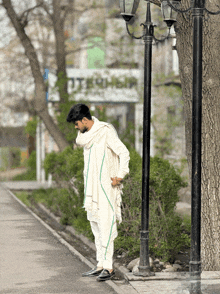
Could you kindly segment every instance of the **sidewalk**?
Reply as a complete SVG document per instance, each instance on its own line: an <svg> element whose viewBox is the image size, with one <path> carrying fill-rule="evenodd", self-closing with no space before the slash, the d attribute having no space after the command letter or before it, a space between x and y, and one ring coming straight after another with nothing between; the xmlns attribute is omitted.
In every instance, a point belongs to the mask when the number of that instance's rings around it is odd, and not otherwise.
<svg viewBox="0 0 220 294"><path fill-rule="evenodd" d="M42 188L46 189L50 187L48 187L48 182L42 183L40 183L36 181L6 181L1 183L8 189L11 190L17 190L15 191L24 190L34 190Z"/></svg>
<svg viewBox="0 0 220 294"><path fill-rule="evenodd" d="M115 289L117 293L135 294L207 294L220 294L220 272L203 272L199 281L191 281L188 273L183 273L179 272L173 273L156 273L156 275L148 278L138 277L129 272L124 268L119 268L119 269L129 283L127 286L123 285L116 281L109 281L104 284L108 284ZM22 225L16 225L10 237L15 239L20 230L26 229L33 221L31 213L26 210L26 211L22 217L19 213L14 211L11 215L7 215L13 211L7 207L16 199L6 200L9 198L9 193L0 186L0 223L6 220L14 221L15 215L17 220L21 221ZM28 263L22 267L23 272L17 273L17 277L10 276L10 272L2 272L0 276L3 282L3 285L12 283L18 287L23 287L19 281L19 276L22 275L28 271L33 270L33 274L34 274L35 269L31 267L33 266L31 258ZM6 187L17 190L17 186L26 190L36 189L39 185L35 182L20 182L16 184L7 182L2 184ZM47 254L39 255L44 260L45 267L38 269L37 274L38 278L43 278L48 275L52 277L55 273L46 266L48 258ZM38 249L28 246L32 243L33 233L29 233L25 235L23 246L27 246L26 250L31 257L31 251ZM8 244L3 240L0 245L1 250L0 255L0 263L2 263L3 252ZM11 267L13 272L19 265L13 262L13 254L9 258L9 268ZM43 239L39 225L36 232L35 242L40 242L41 238ZM11 292L1 291L2 286L0 282L0 294L13 293L23 293L27 294L32 293L39 293L37 292ZM88 291L82 292L51 292L38 292L41 293L89 293L93 293ZM82 257L81 260L91 267L93 265L86 258ZM59 248L59 255L67 254L65 249ZM6 235L5 234L0 226L0 240ZM13 249L16 254L18 244L14 241ZM12 206L16 206L18 210L21 210L21 204L17 203ZM33 282L31 281L25 281L23 284ZM45 244L44 252L48 251ZM71 268L67 265L67 271ZM29 277L34 279L34 275ZM71 245L67 246L70 250ZM57 238L61 238L59 234ZM71 283L68 279L67 283ZM45 229L42 225L42 230Z"/></svg>
<svg viewBox="0 0 220 294"><path fill-rule="evenodd" d="M11 293L22 294L85 294L89 293L94 294L123 294L114 290L111 283L98 283L94 278L83 278L81 274L89 270L94 265L82 256L52 229L17 199L0 183L0 294L7 294Z"/></svg>
<svg viewBox="0 0 220 294"><path fill-rule="evenodd" d="M197 281L195 280L191 280L188 273L175 272L177 273L156 273L155 277L143 278L142 280L138 280L138 278L131 273L129 273L126 275L129 280L129 282L133 287L139 294L168 294L172 293L179 294L220 294L220 272L203 272L201 276L201 280Z"/></svg>

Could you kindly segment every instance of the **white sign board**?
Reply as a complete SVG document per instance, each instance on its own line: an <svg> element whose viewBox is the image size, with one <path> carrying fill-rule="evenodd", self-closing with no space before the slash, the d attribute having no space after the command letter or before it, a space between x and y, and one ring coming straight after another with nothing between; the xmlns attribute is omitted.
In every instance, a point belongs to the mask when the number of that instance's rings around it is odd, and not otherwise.
<svg viewBox="0 0 220 294"><path fill-rule="evenodd" d="M136 69L129 70L125 69L67 69L67 75L69 79L68 86L68 91L76 102L81 100L96 103L127 103L131 102L135 103L139 102L139 98L137 90L140 79L140 70ZM56 78L53 74L49 74L49 84L51 89L55 84ZM49 100L58 101L58 93L51 95L51 91L49 91Z"/></svg>

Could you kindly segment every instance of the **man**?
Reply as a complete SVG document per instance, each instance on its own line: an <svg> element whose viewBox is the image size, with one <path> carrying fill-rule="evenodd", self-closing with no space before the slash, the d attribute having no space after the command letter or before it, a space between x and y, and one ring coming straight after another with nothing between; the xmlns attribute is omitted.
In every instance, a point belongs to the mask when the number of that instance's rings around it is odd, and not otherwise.
<svg viewBox="0 0 220 294"><path fill-rule="evenodd" d="M97 118L91 116L89 109L85 104L77 104L72 107L67 117L67 122L71 122L75 124L75 128L79 131L76 140L76 144L84 148L84 207L87 212L87 217L90 222L92 231L95 238L97 266L93 269L87 272L82 274L82 276L98 276L96 281L104 281L110 279L114 276L113 263L114 240L117 236L117 220L121 223L121 194L122 186L121 181L129 171L129 153L126 147L120 140L113 126L108 123L99 121Z"/></svg>

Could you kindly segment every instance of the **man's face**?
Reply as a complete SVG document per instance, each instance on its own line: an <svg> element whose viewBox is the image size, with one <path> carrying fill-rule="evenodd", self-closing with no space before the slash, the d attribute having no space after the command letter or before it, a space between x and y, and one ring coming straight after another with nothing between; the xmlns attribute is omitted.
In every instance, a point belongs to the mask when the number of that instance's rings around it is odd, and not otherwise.
<svg viewBox="0 0 220 294"><path fill-rule="evenodd" d="M77 121L73 124L75 124L75 129L79 130L81 133L84 133L88 131L88 128L85 123L83 119L82 121Z"/></svg>

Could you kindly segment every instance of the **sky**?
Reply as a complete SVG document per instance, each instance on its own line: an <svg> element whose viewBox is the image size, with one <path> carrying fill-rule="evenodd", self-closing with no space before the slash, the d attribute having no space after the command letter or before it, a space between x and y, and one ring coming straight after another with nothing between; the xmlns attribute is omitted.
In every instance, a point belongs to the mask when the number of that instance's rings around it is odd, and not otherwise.
<svg viewBox="0 0 220 294"><path fill-rule="evenodd" d="M9 21L6 15L5 9L2 7L0 7L0 24L1 28L0 33L0 48L4 48L5 44L6 46L10 41L11 36L13 33L13 29L8 27Z"/></svg>

